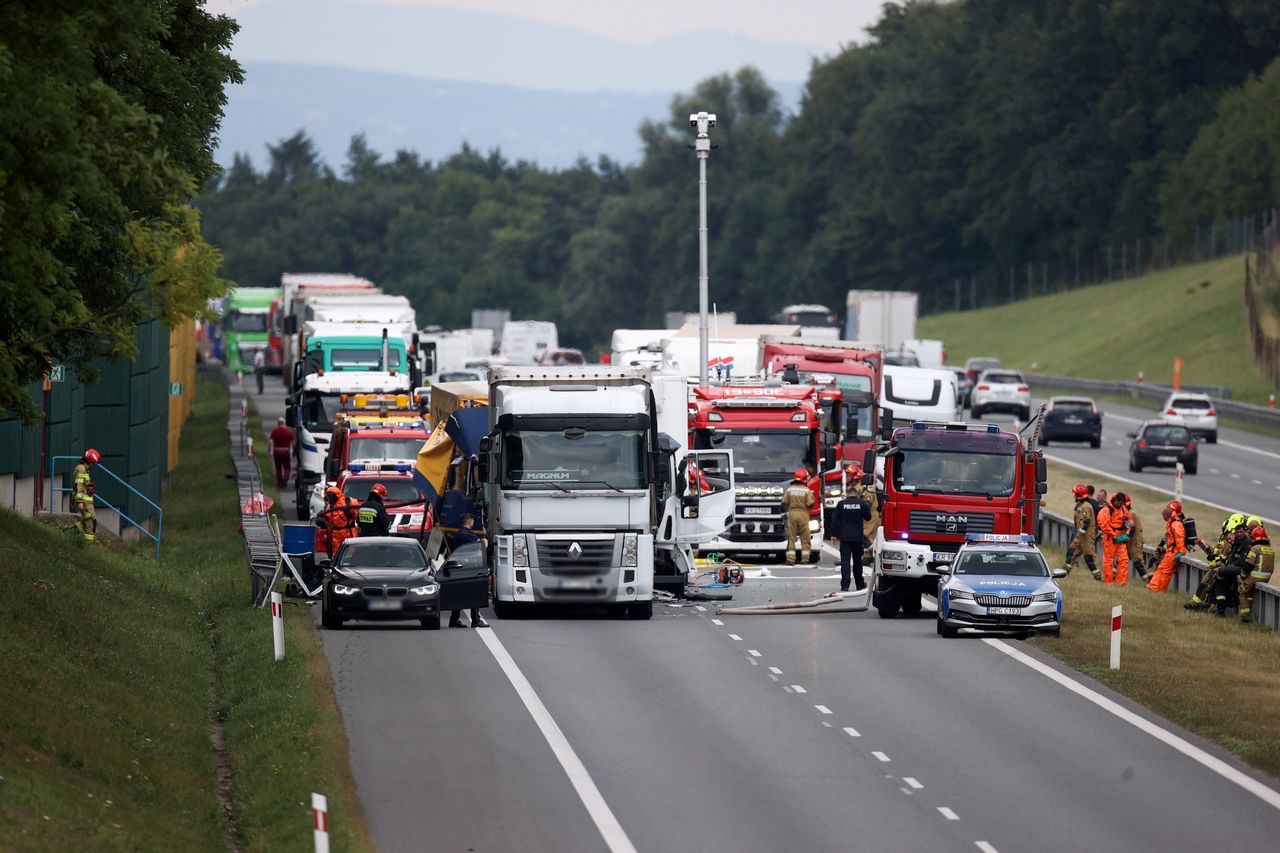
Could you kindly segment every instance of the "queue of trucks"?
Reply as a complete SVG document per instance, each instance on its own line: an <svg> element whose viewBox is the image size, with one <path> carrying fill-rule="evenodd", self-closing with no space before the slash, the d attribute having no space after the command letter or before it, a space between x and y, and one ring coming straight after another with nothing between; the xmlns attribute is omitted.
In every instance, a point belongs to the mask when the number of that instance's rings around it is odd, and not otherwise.
<svg viewBox="0 0 1280 853"><path fill-rule="evenodd" d="M295 504L300 518L313 518L323 507L325 488L358 489L374 474L411 482L420 451L448 425L453 447L443 491L408 495L395 517L394 535L417 536L457 527L462 511L475 513L491 544L494 600L499 616L545 602L597 604L641 620L651 615L655 589L683 590L701 553L728 553L747 563L777 561L788 547L782 490L798 469L806 470L815 499L809 525L814 542L824 541L831 510L848 484L846 468L856 462L879 496L882 524L871 547L874 563L873 604L882 617L914 612L968 533L1034 533L1045 482L1044 461L1033 441L993 425L966 425L954 370L941 367L942 343L914 339L914 307L896 295L862 293L855 306L865 339L839 340L838 318L821 306L788 306L770 327L717 322L709 337L706 384L701 384L698 326L689 322L679 329L619 329L613 334L609 365L585 365L580 351L561 348L553 323L505 320L500 336L488 327L464 330L420 329L412 305L356 275L284 274L280 290L248 289L228 302L227 329L244 328L236 348L273 347L288 390L286 417L296 436Z"/></svg>

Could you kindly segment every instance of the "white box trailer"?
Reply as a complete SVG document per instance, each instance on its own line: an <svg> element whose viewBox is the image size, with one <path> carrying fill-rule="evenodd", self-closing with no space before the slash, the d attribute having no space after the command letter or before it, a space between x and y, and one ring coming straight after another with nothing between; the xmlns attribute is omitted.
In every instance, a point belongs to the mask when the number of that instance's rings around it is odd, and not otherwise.
<svg viewBox="0 0 1280 853"><path fill-rule="evenodd" d="M916 322L918 314L918 295L910 292L850 290L847 295L845 339L880 343L888 351L899 350L905 340L916 338Z"/></svg>

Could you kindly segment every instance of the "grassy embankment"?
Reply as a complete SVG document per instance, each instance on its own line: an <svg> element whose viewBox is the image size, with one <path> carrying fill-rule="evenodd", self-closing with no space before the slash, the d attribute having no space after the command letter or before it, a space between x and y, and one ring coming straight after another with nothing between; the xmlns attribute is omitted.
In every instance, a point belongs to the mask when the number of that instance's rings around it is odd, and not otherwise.
<svg viewBox="0 0 1280 853"><path fill-rule="evenodd" d="M150 560L148 549L116 543L89 548L73 533L0 512L0 648L0 776L0 849L226 850L228 825L217 800L217 769L209 732L214 712L222 722L231 783L234 846L248 850L303 849L311 846L310 791L329 796L334 849L372 849L347 764L345 736L333 702L328 672L310 616L302 606L286 610L286 661L272 662L269 615L249 607L233 481L227 478L226 391L202 380L192 421L183 434L181 464L167 498L163 559ZM211 675L216 672L219 699L211 702Z"/></svg>
<svg viewBox="0 0 1280 853"><path fill-rule="evenodd" d="M1180 267L1139 277L969 312L930 315L919 319L919 336L944 340L951 363L962 364L966 358L984 355L1000 357L1007 366L1029 370L1034 362L1040 372L1100 379L1135 380L1140 370L1150 382L1171 383L1174 357L1184 358L1182 377L1185 383L1229 386L1236 401L1264 404L1274 389L1254 367L1244 315L1242 255L1216 261Z"/></svg>
<svg viewBox="0 0 1280 853"><path fill-rule="evenodd" d="M1157 594L1147 591L1131 570L1129 585L1124 588L1097 583L1078 562L1077 568L1063 583L1067 600L1062 637L1033 639L1031 643L1166 717L1207 738L1216 741L1253 766L1280 778L1280 717L1255 712L1269 706L1280 693L1280 632L1182 609L1188 596L1180 593ZM1155 544L1164 533L1160 512L1168 498L1156 492L1097 477L1083 478L1113 493L1117 489L1131 494L1148 543ZM1082 477L1068 466L1049 463L1049 510L1069 515L1071 485ZM1122 669L1114 672L1108 668L1111 608L1118 603L1124 607ZM1188 500L1183 506L1197 521L1202 538L1213 542L1225 514ZM1062 554L1046 548L1052 564L1060 566Z"/></svg>

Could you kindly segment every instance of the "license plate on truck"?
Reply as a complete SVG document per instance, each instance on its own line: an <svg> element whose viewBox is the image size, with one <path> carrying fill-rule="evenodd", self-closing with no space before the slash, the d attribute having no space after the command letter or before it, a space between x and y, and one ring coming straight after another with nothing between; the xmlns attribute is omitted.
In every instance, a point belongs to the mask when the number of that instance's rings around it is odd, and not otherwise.
<svg viewBox="0 0 1280 853"><path fill-rule="evenodd" d="M741 514L746 515L768 515L771 511L769 507L765 506L747 506L740 509Z"/></svg>
<svg viewBox="0 0 1280 853"><path fill-rule="evenodd" d="M563 579L559 581L558 586L561 589L565 589L580 590L592 588L596 583L590 579Z"/></svg>
<svg viewBox="0 0 1280 853"><path fill-rule="evenodd" d="M988 615L1019 615L1021 612L1020 608L1012 607L989 607L987 610Z"/></svg>

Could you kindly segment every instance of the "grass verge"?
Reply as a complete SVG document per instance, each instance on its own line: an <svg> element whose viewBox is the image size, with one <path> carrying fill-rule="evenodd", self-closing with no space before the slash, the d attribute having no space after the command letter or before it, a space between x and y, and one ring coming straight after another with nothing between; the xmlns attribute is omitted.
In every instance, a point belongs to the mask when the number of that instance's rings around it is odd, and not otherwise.
<svg viewBox="0 0 1280 853"><path fill-rule="evenodd" d="M1182 378L1187 383L1228 385L1233 389L1233 399L1265 405L1274 388L1254 367L1244 317L1243 297L1244 259L1241 255L1215 261L1175 268L1139 277L974 311L931 315L919 319L919 336L945 340L951 362L961 364L967 357L989 355L1000 357L1008 366L1029 369L1033 361L1041 372L1099 379L1133 380L1141 370L1150 382L1171 383L1173 358L1184 358Z"/></svg>
<svg viewBox="0 0 1280 853"><path fill-rule="evenodd" d="M1080 564L1062 583L1066 597L1062 637L1030 639L1033 645L1186 728L1218 743L1261 771L1280 777L1280 717L1256 712L1271 705L1280 693L1280 632L1182 609L1186 594L1148 592L1132 570L1127 587L1107 586L1094 581ZM1059 514L1070 514L1070 485L1081 480L1132 494L1149 543L1154 544L1164 532L1159 512L1168 499L1156 492L1088 475L1069 465L1049 463L1050 501L1047 508ZM1122 667L1118 672L1108 669L1111 609L1117 603L1124 607ZM1187 512L1196 518L1204 539L1214 540L1223 512L1186 500ZM1063 552L1045 548L1051 565L1061 565Z"/></svg>
<svg viewBox="0 0 1280 853"><path fill-rule="evenodd" d="M227 756L233 771L230 794L238 831L233 843L247 850L302 849L310 846L309 792L319 790L330 798L334 849L373 849L347 764L345 740L315 629L305 607L289 608L286 624L288 657L280 664L272 662L269 616L249 607L233 484L227 475L226 390L202 378L193 419L183 432L182 465L164 502L167 517L162 559L156 562L129 545L88 547L72 533L6 512L0 513L0 648L0 776L0 849L186 850L227 848L210 737L212 714L222 721ZM216 662L219 699L211 708L210 674Z"/></svg>

